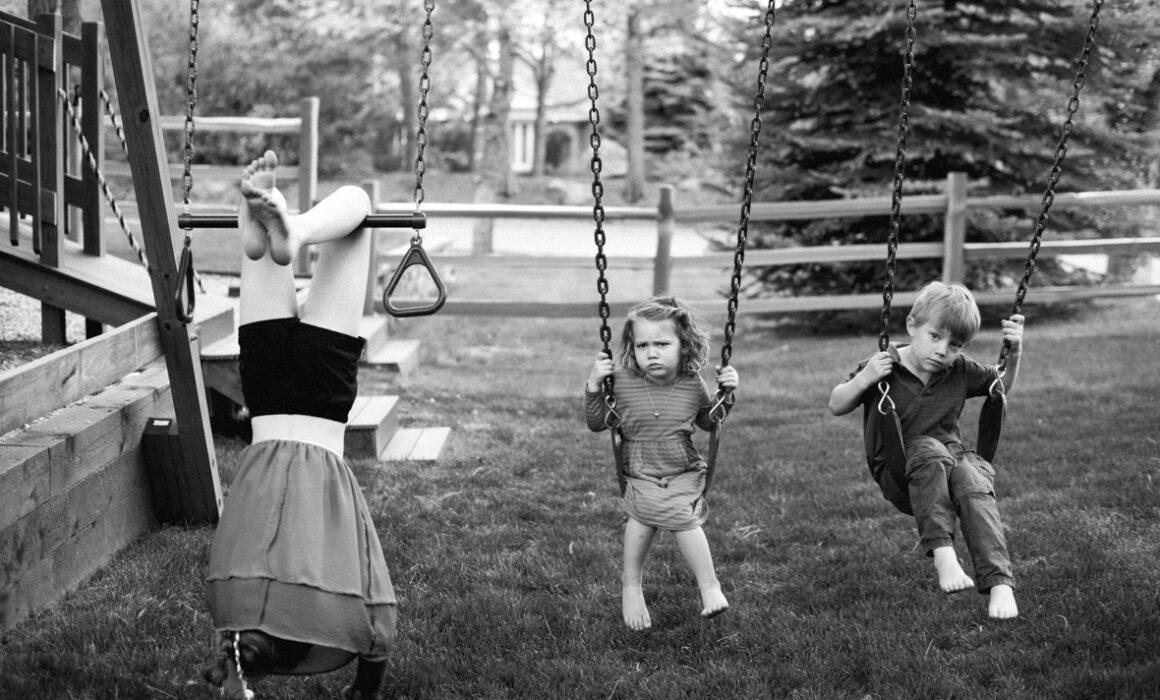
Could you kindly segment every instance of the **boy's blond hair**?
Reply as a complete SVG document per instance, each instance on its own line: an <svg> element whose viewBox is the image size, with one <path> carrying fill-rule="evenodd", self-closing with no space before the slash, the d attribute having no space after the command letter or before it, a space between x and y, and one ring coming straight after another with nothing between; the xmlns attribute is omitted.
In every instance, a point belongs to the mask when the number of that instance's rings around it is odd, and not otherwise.
<svg viewBox="0 0 1160 700"><path fill-rule="evenodd" d="M981 326L981 315L975 299L969 290L961 284L955 283L949 285L939 281L933 281L924 286L919 292L907 317L917 325L929 322L939 328L946 330L954 340L964 345L972 339Z"/></svg>

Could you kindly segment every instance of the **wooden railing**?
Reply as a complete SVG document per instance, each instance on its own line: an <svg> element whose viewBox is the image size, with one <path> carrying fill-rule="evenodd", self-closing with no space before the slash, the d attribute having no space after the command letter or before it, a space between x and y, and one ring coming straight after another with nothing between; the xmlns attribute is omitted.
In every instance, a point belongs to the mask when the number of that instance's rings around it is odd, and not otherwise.
<svg viewBox="0 0 1160 700"><path fill-rule="evenodd" d="M943 281L961 281L966 263L973 260L1025 259L1028 242L973 243L965 241L967 211L1021 209L1037 214L1042 198L1035 195L967 197L967 178L961 172L948 175L944 194L912 196L903 199L903 217L916 214L941 215L944 219L943 241L899 244L898 259L941 258ZM673 232L678 224L718 223L735 226L740 213L737 205L682 208L673 205L673 188L662 187L658 207L606 207L604 225L610 231L623 222L655 221L657 245L655 256L608 258L608 269L653 269L653 291L669 291L672 270L684 268L727 269L733 265L733 252L710 253L693 256L673 256L671 247ZM543 301L457 298L452 290L441 314L546 317L582 317L595 313L595 284L592 291L574 299ZM873 197L857 199L753 204L750 222L890 216L891 197ZM744 257L746 268L816 263L831 264L885 260L885 244L749 249ZM430 228L437 229L439 218L525 219L592 222L592 207L547 207L457 204L425 204ZM763 314L874 308L882 304L881 293L746 298L741 301L738 312ZM594 243L591 256L434 254L436 264L462 268L483 267L516 271L541 268L574 269L593 269ZM1160 236L1082 240L1052 240L1049 226L1037 258L1083 254L1128 255L1160 253ZM1056 194L1052 211L1081 208L1160 205L1160 189ZM1049 302L1087 298L1160 294L1160 284L1117 284L1090 286L1034 287L1034 301ZM1008 304L1014 299L1012 290L977 292L979 304ZM722 312L726 305L719 299L690 299L692 304L705 312ZM381 203L375 208L382 213L402 213L406 207ZM914 291L896 293L895 302L904 306L913 301ZM627 309L628 303L613 304L614 314Z"/></svg>

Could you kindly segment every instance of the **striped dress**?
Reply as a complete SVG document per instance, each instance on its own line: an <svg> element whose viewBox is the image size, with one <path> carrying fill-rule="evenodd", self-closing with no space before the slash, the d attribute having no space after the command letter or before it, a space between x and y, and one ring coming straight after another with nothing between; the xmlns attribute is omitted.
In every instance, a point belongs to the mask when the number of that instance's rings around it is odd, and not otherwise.
<svg viewBox="0 0 1160 700"><path fill-rule="evenodd" d="M695 529L704 523L708 511L704 496L707 465L692 442L695 426L707 431L713 425L708 415L714 398L699 375L681 375L673 383L662 385L625 369L617 369L614 375L616 405L624 438L622 446L626 483L622 506L627 515L641 523L663 530L676 531ZM604 431L607 410L601 393L585 391L585 410L587 426L594 432Z"/></svg>

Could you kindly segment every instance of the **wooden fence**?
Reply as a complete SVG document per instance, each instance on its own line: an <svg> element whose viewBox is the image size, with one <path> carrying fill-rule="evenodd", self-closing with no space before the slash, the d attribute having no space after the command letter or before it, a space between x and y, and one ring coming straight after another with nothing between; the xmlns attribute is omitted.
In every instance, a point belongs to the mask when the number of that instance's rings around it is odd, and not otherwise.
<svg viewBox="0 0 1160 700"><path fill-rule="evenodd" d="M967 196L968 182L964 173L950 173L942 194L910 196L902 201L902 215L942 215L945 224L942 242L900 243L897 253L898 259L941 258L943 281L962 281L966 263L978 260L1026 259L1029 242L967 243L965 233L968 212L983 210L1026 210L1031 221L1041 206L1042 196ZM737 225L739 205L682 208L674 205L672 187L663 187L657 207L606 207L606 230L626 222L655 222L657 246L655 256L608 258L608 269L653 269L653 291L667 291L674 268L730 269L734 263L732 251L691 256L673 256L671 245L676 225L713 223ZM582 317L595 313L595 284L592 291L581 298L544 301L457 298L452 290L441 314L479 316ZM890 216L890 196L857 199L753 204L750 222ZM810 264L885 261L885 244L855 244L851 245L747 250L744 261L746 268ZM443 218L523 219L592 222L592 207L425 204L431 229ZM740 301L738 313L767 314L875 308L883 303L881 293L750 297ZM462 268L483 267L518 271L545 268L591 270L595 281L593 242L591 256L460 254L431 256L437 264ZM1050 223L1037 259L1066 255L1097 254L1112 256L1160 253L1160 236L1082 240L1052 240ZM1160 189L1056 194L1052 209L1115 207L1151 207L1160 205ZM1104 297L1160 294L1160 284L1122 284L1034 287L1032 301L1049 302ZM1010 304L1013 300L1012 290L977 292L979 304ZM722 312L725 306L720 298L689 300L703 313ZM375 208L382 213L404 213L407 207L381 203ZM906 306L913 301L914 291L902 291L894 296L896 303ZM628 303L615 303L614 314L627 310ZM388 265L394 261L381 257L380 262Z"/></svg>

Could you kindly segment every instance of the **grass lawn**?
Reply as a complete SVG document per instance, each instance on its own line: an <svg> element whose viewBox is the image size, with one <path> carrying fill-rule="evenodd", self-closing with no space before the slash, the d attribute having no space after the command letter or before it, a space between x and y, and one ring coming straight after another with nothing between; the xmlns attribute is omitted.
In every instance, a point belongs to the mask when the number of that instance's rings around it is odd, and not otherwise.
<svg viewBox="0 0 1160 700"><path fill-rule="evenodd" d="M584 428L580 396L588 365L599 344L597 322L435 317L397 322L396 334L423 340L423 366L406 380L364 369L363 390L400 394L407 424L452 426L452 439L438 465L354 463L378 526L400 603L399 644L389 669L388 698L1160 698L1160 338L1160 307L1154 298L1091 303L1060 314L1030 307L1025 358L997 462L1000 503L1016 568L1021 616L1013 622L988 621L984 597L971 592L950 596L939 593L930 563L918 552L914 523L882 500L863 463L859 417L832 418L825 407L829 389L877 346L872 320L859 335L744 320L737 329L733 359L742 380L737 409L727 423L706 529L731 610L713 621L701 621L696 587L670 536L657 539L644 581L655 627L646 635L627 632L620 619L619 570L622 521L607 438ZM196 669L210 658L211 625L202 596L211 529L164 528L139 540L73 595L4 636L0 645L0 698L211 698ZM333 698L354 673L350 668L322 677L263 680L258 698ZM968 351L992 362L999 350L993 322ZM220 439L216 448L227 483L241 444Z"/></svg>

